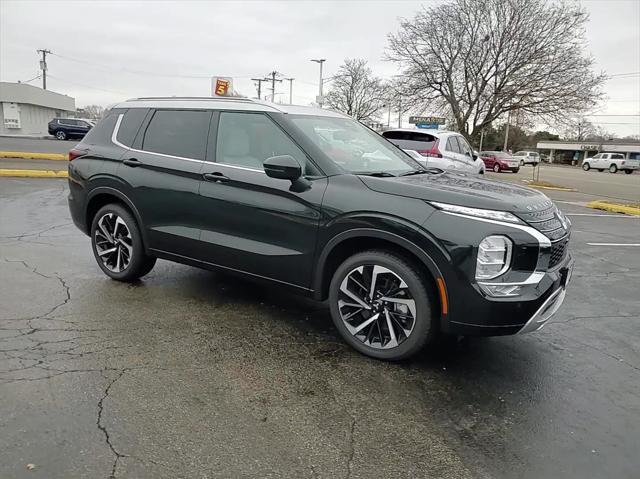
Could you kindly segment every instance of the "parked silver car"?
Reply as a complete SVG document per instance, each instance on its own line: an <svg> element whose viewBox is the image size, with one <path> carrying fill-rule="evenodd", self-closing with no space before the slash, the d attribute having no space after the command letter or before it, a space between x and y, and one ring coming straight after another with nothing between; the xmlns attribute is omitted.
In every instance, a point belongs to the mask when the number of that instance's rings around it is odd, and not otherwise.
<svg viewBox="0 0 640 479"><path fill-rule="evenodd" d="M532 151L526 151L522 150L524 151L519 151L513 154L514 159L518 160L521 167L527 164L530 164L534 166L538 165L541 161L541 157L539 153Z"/></svg>
<svg viewBox="0 0 640 479"><path fill-rule="evenodd" d="M466 139L461 134L454 132L434 130L406 129L395 129L382 132L383 136L410 155L424 166L477 174L485 174L485 164L473 151Z"/></svg>

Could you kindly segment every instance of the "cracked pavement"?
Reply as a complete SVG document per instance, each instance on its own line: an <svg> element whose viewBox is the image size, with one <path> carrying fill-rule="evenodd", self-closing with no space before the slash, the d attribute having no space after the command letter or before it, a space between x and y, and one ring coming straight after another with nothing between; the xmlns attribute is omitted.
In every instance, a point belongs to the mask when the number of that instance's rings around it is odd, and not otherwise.
<svg viewBox="0 0 640 479"><path fill-rule="evenodd" d="M544 330L525 336L451 341L406 363L390 364L365 358L342 343L332 325L326 306L286 293L274 287L161 261L143 281L128 285L108 280L93 261L89 240L71 224L66 204L66 181L0 179L0 478L227 478L231 477L324 478L539 478L546 477L635 478L640 467L637 451L640 429L640 249L587 246L586 242L638 242L640 221L573 215L572 249L577 265L564 307ZM561 205L569 213L594 213L578 206Z"/></svg>

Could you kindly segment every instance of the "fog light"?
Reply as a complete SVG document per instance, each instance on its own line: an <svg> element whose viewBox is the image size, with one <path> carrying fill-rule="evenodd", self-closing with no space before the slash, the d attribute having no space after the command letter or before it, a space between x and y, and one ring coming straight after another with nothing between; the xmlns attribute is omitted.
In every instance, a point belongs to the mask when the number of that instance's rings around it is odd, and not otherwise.
<svg viewBox="0 0 640 479"><path fill-rule="evenodd" d="M480 285L483 290L490 295L496 297L507 297L516 296L520 295L520 291L523 286L515 285L511 285L489 284L484 283Z"/></svg>
<svg viewBox="0 0 640 479"><path fill-rule="evenodd" d="M503 274L509 268L512 250L512 241L506 237L494 235L486 237L479 245L478 250L475 278L484 280L493 279Z"/></svg>

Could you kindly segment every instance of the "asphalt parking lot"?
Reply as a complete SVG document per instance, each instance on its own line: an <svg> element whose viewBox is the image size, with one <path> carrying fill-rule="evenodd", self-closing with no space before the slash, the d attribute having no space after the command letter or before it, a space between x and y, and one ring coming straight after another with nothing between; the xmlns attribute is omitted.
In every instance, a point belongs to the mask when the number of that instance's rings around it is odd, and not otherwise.
<svg viewBox="0 0 640 479"><path fill-rule="evenodd" d="M640 218L606 214L570 203L559 204L573 221L572 252L577 263L564 306L545 329L528 335L449 342L410 361L394 365L363 357L342 343L325 306L259 284L163 261L142 281L129 285L108 280L94 262L88 239L72 225L66 205L66 180L0 179L0 478L234 478L238 477L311 478L637 478L640 464L637 447L640 433Z"/></svg>

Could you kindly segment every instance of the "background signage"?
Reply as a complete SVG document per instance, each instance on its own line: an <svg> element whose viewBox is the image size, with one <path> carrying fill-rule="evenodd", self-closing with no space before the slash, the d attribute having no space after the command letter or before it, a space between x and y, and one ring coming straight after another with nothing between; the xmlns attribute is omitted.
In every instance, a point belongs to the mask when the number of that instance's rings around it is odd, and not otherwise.
<svg viewBox="0 0 640 479"><path fill-rule="evenodd" d="M417 125L420 124L430 124L443 125L446 123L446 119L442 117L428 116L409 116L409 123Z"/></svg>

